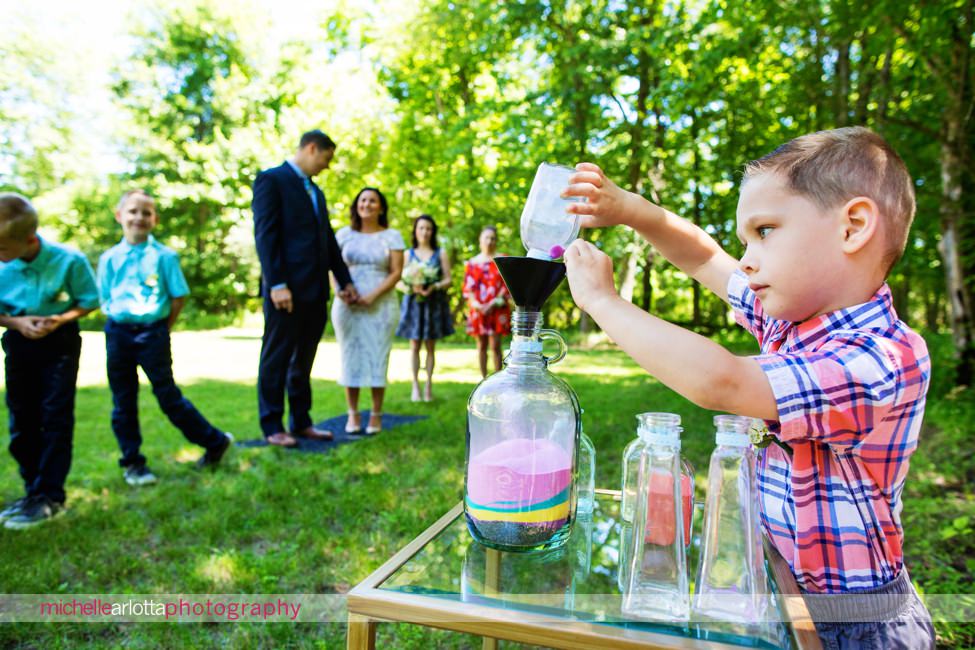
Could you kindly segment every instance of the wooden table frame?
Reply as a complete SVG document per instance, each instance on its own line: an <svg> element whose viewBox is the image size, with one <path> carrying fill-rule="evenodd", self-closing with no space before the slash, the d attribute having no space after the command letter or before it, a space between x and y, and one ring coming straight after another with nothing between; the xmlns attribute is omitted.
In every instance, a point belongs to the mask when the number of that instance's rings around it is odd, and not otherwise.
<svg viewBox="0 0 975 650"><path fill-rule="evenodd" d="M349 592L347 646L348 650L374 650L376 627L379 622L403 622L483 636L485 649L496 647L496 638L568 650L672 648L695 648L738 647L647 631L552 617L551 622L540 623L538 615L529 616L519 611L445 600L429 596L379 589L383 583L463 513L463 504L459 503ZM782 606L788 613L800 650L821 650L819 638L801 598L789 598ZM800 591L784 559L766 543L768 558L782 596L799 595ZM597 490L602 495L619 495L618 491Z"/></svg>

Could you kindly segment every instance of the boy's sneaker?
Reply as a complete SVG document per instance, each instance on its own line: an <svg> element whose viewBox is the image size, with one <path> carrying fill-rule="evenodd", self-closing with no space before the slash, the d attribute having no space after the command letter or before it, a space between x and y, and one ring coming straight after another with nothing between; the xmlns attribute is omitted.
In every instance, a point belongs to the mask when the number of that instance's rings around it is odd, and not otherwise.
<svg viewBox="0 0 975 650"><path fill-rule="evenodd" d="M199 470L209 467L214 467L219 464L222 458L233 443L234 439L234 435L224 432L225 440L221 445L210 449L207 449L203 456L197 461L196 466Z"/></svg>
<svg viewBox="0 0 975 650"><path fill-rule="evenodd" d="M43 523L55 517L63 512L64 508L63 504L51 500L44 496L35 496L27 499L19 512L5 521L4 527L8 529L26 529Z"/></svg>
<svg viewBox="0 0 975 650"><path fill-rule="evenodd" d="M24 506L28 502L28 497L24 496L8 504L0 513L0 522L5 521L20 513Z"/></svg>
<svg viewBox="0 0 975 650"><path fill-rule="evenodd" d="M131 486L143 486L153 484L157 482L157 477L149 470L147 466L143 465L134 465L126 467L124 473L124 479L127 484Z"/></svg>

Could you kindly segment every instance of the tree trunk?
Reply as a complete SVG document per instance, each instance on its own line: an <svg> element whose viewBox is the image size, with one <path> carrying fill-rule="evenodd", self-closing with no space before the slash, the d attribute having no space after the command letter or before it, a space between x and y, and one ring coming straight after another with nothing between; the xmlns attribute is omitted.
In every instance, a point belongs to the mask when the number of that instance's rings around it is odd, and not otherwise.
<svg viewBox="0 0 975 650"><path fill-rule="evenodd" d="M644 272L642 280L642 286L643 292L641 306L645 312L651 313L653 306L653 297L652 274L653 267L656 255L654 250L651 246L646 253Z"/></svg>
<svg viewBox="0 0 975 650"><path fill-rule="evenodd" d="M941 149L942 196L940 209L942 221L942 237L939 247L945 270L947 294L954 346L959 365L957 369L957 382L961 385L970 385L975 371L975 342L973 338L973 309L972 296L966 282L969 269L961 250L961 229L963 216L962 201L964 158L961 150L964 140L961 130L961 115L946 115L946 137Z"/></svg>

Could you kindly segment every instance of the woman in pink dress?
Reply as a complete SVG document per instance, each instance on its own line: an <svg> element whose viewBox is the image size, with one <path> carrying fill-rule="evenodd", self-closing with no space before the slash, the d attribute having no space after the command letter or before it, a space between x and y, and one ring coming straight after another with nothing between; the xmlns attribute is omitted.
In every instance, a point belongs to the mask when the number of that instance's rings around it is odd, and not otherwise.
<svg viewBox="0 0 975 650"><path fill-rule="evenodd" d="M466 332L476 338L482 378L487 376L487 353L490 348L494 361L495 371L500 371L502 362L501 349L501 337L510 333L511 312L508 300L508 291L494 262L496 254L497 232L493 226L487 226L480 232L479 241L481 253L465 263L463 294L469 306Z"/></svg>

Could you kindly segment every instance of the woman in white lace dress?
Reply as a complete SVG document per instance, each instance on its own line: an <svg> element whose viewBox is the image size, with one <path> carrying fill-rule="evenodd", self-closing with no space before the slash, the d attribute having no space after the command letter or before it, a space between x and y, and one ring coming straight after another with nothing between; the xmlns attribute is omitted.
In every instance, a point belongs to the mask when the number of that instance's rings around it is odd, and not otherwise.
<svg viewBox="0 0 975 650"><path fill-rule="evenodd" d="M337 300L333 302L331 318L340 347L342 366L339 383L345 387L348 410L347 433L358 433L363 429L358 408L361 387L371 387L372 406L366 432L371 435L380 431L389 355L399 314L399 305L394 289L402 273L405 244L399 232L388 227L388 204L383 194L377 188L363 188L351 205L351 226L340 229L335 236L360 297L357 303L349 305Z"/></svg>

